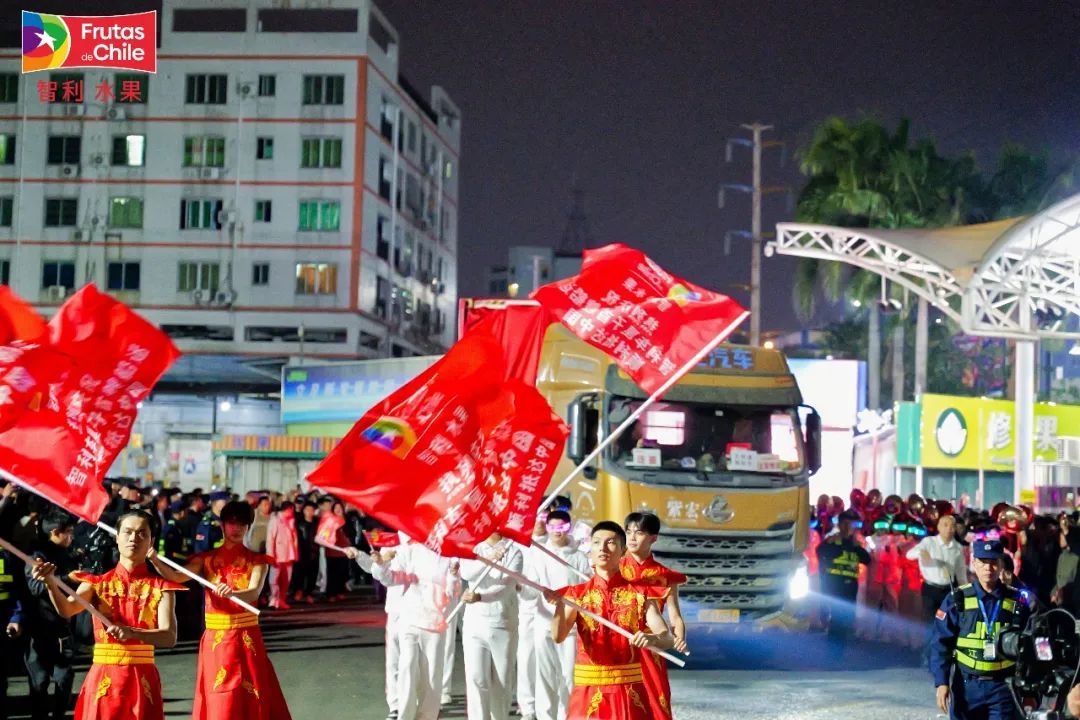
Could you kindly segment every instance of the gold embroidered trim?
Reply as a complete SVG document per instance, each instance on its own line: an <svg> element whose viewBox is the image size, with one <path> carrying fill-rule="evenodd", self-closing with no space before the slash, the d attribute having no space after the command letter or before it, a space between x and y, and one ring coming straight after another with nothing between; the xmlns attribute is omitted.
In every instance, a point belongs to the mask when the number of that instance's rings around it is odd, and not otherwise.
<svg viewBox="0 0 1080 720"><path fill-rule="evenodd" d="M603 693L598 690L592 697L586 713L586 720L594 714L599 708L603 700Z"/></svg>
<svg viewBox="0 0 1080 720"><path fill-rule="evenodd" d="M223 665L219 669L216 675L215 682L213 688L215 690L219 688L224 682L228 673Z"/></svg>
<svg viewBox="0 0 1080 720"><path fill-rule="evenodd" d="M95 699L97 701L104 697L111 686L111 680L108 676L104 676L101 680L97 689Z"/></svg>

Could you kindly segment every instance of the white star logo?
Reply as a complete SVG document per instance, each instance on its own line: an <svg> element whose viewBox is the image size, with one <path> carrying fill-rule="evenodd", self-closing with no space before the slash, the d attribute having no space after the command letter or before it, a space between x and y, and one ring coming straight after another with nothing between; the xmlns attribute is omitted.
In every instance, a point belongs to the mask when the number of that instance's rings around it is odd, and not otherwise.
<svg viewBox="0 0 1080 720"><path fill-rule="evenodd" d="M47 32L43 30L42 32L36 34L40 41L39 47L42 45L48 45L51 51L55 52L55 39L50 36Z"/></svg>

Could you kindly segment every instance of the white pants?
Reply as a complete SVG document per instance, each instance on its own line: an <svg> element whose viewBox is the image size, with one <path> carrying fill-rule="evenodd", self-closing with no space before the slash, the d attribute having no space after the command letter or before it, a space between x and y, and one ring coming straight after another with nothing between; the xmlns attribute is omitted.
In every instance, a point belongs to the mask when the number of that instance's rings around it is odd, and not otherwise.
<svg viewBox="0 0 1080 720"><path fill-rule="evenodd" d="M463 613L459 613L448 626L445 635L446 639L445 646L443 673L443 677L441 691L442 696L448 697L451 696L452 679L457 642L458 627L461 622Z"/></svg>
<svg viewBox="0 0 1080 720"><path fill-rule="evenodd" d="M529 603L523 601L519 604L518 623L518 632L516 680L516 696L519 712L522 716L535 715L534 688L536 670L533 637L536 613L534 608L529 607Z"/></svg>
<svg viewBox="0 0 1080 720"><path fill-rule="evenodd" d="M462 635L466 688L466 708L468 720L507 720L510 712L510 687L516 649L515 632L506 628L470 627L470 622L463 627Z"/></svg>
<svg viewBox="0 0 1080 720"><path fill-rule="evenodd" d="M437 720L440 709L444 648L444 634L428 631L410 625L399 628L399 648L397 698L400 720Z"/></svg>
<svg viewBox="0 0 1080 720"><path fill-rule="evenodd" d="M397 613L388 613L386 618L385 635L385 686L388 709L391 713L399 711L398 692L398 667L400 651L400 620Z"/></svg>
<svg viewBox="0 0 1080 720"><path fill-rule="evenodd" d="M570 690L573 684L573 672L577 647L576 632L572 632L561 644L556 644L551 637L549 624L542 618L537 617L534 629L534 655L536 659L535 705L537 720L562 720L567 714Z"/></svg>
<svg viewBox="0 0 1080 720"><path fill-rule="evenodd" d="M293 570L293 563L276 563L270 566L269 576L270 594L270 603L272 607L288 600L288 589L291 581Z"/></svg>

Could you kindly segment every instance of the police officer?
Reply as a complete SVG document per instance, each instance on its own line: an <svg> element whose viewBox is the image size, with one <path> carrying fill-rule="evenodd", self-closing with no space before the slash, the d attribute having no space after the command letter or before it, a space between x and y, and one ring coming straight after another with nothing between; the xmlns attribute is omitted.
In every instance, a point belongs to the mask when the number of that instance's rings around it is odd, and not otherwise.
<svg viewBox="0 0 1080 720"><path fill-rule="evenodd" d="M949 594L936 612L930 645L930 670L935 684L938 708L955 720L1006 720L1020 717L1006 680L1013 672L1015 662L1002 656L998 640L1002 630L1011 627L1024 628L1031 611L1021 592L1001 582L1004 549L1000 541L983 539L972 542L976 582L964 585Z"/></svg>
<svg viewBox="0 0 1080 720"><path fill-rule="evenodd" d="M0 720L8 718L7 685L8 659L14 652L15 641L22 632L21 608L17 590L16 577L13 571L13 564L5 551L0 550Z"/></svg>
<svg viewBox="0 0 1080 720"><path fill-rule="evenodd" d="M855 616L855 606L858 590L859 564L870 565L870 554L853 538L854 523L859 520L859 514L852 510L846 510L838 516L837 533L821 543L816 550L819 566L820 587L827 604L829 648L834 660L839 660L853 632Z"/></svg>
<svg viewBox="0 0 1080 720"><path fill-rule="evenodd" d="M225 491L218 491L210 494L210 510L203 517L196 530L193 546L194 553L200 553L221 547L224 542L224 537L220 517L220 511L231 498L231 494Z"/></svg>
<svg viewBox="0 0 1080 720"><path fill-rule="evenodd" d="M159 538L158 553L163 556L182 564L186 563L191 554L191 538L185 534L184 528L188 507L183 501L175 501L169 505L169 516L164 525Z"/></svg>

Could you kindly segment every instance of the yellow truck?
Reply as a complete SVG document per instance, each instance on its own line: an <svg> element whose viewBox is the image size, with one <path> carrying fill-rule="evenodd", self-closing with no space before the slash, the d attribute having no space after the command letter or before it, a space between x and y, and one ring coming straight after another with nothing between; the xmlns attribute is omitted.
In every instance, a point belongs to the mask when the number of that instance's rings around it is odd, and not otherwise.
<svg viewBox="0 0 1080 720"><path fill-rule="evenodd" d="M800 391L782 352L754 347L722 345L645 412L569 488L575 518L591 523L604 519L620 521L631 511L650 510L659 516L664 528L654 551L660 561L690 578L679 592L688 622L742 628L792 624L789 601L805 595L809 588L803 558L809 528L809 476L820 467L821 421L815 410L803 405ZM560 481L648 397L608 356L578 339L560 325L552 325L544 338L536 386L571 428L566 455L554 476Z"/></svg>

